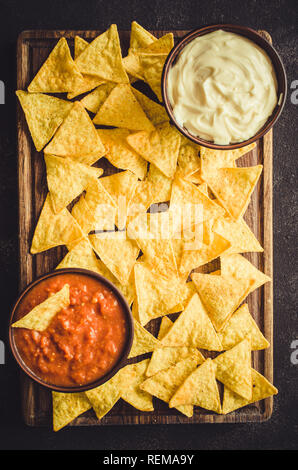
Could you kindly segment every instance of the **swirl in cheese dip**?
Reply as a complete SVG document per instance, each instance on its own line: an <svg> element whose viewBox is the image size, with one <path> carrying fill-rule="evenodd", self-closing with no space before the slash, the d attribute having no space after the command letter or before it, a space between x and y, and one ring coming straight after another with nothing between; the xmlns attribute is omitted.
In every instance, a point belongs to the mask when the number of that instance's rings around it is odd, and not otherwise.
<svg viewBox="0 0 298 470"><path fill-rule="evenodd" d="M176 121L194 135L217 144L222 145L244 141L255 135L264 124L272 113L277 103L277 82L274 68L267 54L257 45L243 36L221 30L198 37L189 43L182 51L173 67L169 71L167 84L168 94Z"/></svg>

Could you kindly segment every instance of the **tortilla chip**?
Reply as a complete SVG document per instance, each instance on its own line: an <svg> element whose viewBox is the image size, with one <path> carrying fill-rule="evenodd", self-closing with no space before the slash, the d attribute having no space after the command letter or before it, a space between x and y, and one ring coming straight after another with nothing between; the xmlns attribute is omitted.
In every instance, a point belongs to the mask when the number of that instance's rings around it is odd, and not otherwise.
<svg viewBox="0 0 298 470"><path fill-rule="evenodd" d="M221 406L218 386L216 381L215 372L216 368L212 360L209 357L205 362L193 371L175 393L171 399L169 404L170 408L184 405L194 405L209 410L214 411L217 413L221 413Z"/></svg>
<svg viewBox="0 0 298 470"><path fill-rule="evenodd" d="M94 75L104 80L119 83L129 83L127 75L123 66L121 50L117 28L116 24L112 24L108 30L93 40L83 52L78 57L75 62L82 74Z"/></svg>
<svg viewBox="0 0 298 470"><path fill-rule="evenodd" d="M39 331L44 331L48 327L55 315L63 309L70 305L70 301L69 286L67 283L63 288L56 293L47 298L46 300L41 303L37 305L27 314L19 320L11 325L12 327L19 328L24 328Z"/></svg>
<svg viewBox="0 0 298 470"><path fill-rule="evenodd" d="M70 92L80 86L83 81L83 77L71 56L67 41L65 38L61 38L56 45L28 87L28 92L33 93L39 92L46 93L57 93Z"/></svg>
<svg viewBox="0 0 298 470"><path fill-rule="evenodd" d="M155 203L158 198L158 193L160 188L159 185L153 183L149 181L139 181L137 185L133 200L131 202L128 209L128 224L135 219L138 215L146 213L150 206Z"/></svg>
<svg viewBox="0 0 298 470"><path fill-rule="evenodd" d="M162 347L162 345L151 333L141 326L141 324L134 318L134 338L132 347L128 358L132 358L153 351L157 348Z"/></svg>
<svg viewBox="0 0 298 470"><path fill-rule="evenodd" d="M185 180L186 180L194 184L200 185L200 184L204 183L204 182L201 176L201 170L199 170L189 175L184 176Z"/></svg>
<svg viewBox="0 0 298 470"><path fill-rule="evenodd" d="M89 42L77 35L75 36L74 45L74 59L77 59L79 56L86 48L89 44Z"/></svg>
<svg viewBox="0 0 298 470"><path fill-rule="evenodd" d="M250 201L251 195L256 185L262 171L263 166L261 165L244 168L219 168L215 173L202 174L203 178L219 201L227 211L231 217L237 220L244 214Z"/></svg>
<svg viewBox="0 0 298 470"><path fill-rule="evenodd" d="M33 254L41 252L60 245L66 245L77 240L79 240L83 237L83 233L80 227L70 213L66 208L59 212L59 214L55 214L52 205L50 194L48 193L35 229L30 252Z"/></svg>
<svg viewBox="0 0 298 470"><path fill-rule="evenodd" d="M248 335L250 335L251 339L251 350L261 350L269 347L271 345L269 343L263 335L257 325L250 313L247 304L243 304L232 316L228 322L223 330L219 334L224 350L230 349L236 345Z"/></svg>
<svg viewBox="0 0 298 470"><path fill-rule="evenodd" d="M135 364L130 364L124 367L121 371L121 378L125 384L121 393L121 398L131 405L137 409L141 411L154 411L152 400L152 395L148 393L140 388L140 384L146 379L145 373L150 359L146 359L142 361Z"/></svg>
<svg viewBox="0 0 298 470"><path fill-rule="evenodd" d="M130 82L132 83L135 81L139 80L143 80L142 70L141 67L138 55L137 56L136 50L134 53L130 53L125 57L123 59L123 65L127 73L130 78Z"/></svg>
<svg viewBox="0 0 298 470"><path fill-rule="evenodd" d="M197 171L200 171L201 167L200 157L199 159L200 146L194 143L185 137L186 136L181 135L181 142L178 159L178 164L179 168L184 176L188 176L191 175Z"/></svg>
<svg viewBox="0 0 298 470"><path fill-rule="evenodd" d="M256 147L256 143L251 144L246 146L238 149L232 150L215 150L204 147L201 147L200 156L201 154L201 166L202 174L211 173L220 168L229 168L234 166L234 162L239 158L252 150Z"/></svg>
<svg viewBox="0 0 298 470"><path fill-rule="evenodd" d="M120 398L122 390L123 385L121 382L121 370L109 380L102 385L91 390L86 391L85 393L91 404L99 420L101 419L110 411Z"/></svg>
<svg viewBox="0 0 298 470"><path fill-rule="evenodd" d="M85 200L79 200L78 207L74 206L72 213L80 225L89 229L89 231L94 230L114 230L115 228L117 212L117 208L113 198L106 190L101 182L102 179L92 179L86 189ZM85 230L84 233L88 233Z"/></svg>
<svg viewBox="0 0 298 470"><path fill-rule="evenodd" d="M193 354L198 354L199 359L201 364L205 359L201 353L194 348L192 348L185 346L180 347L168 347L158 348L153 351L150 362L146 371L146 376L149 377L155 374L161 370L167 369L181 360ZM173 322L166 316L162 318L160 326L158 337L159 340L162 340L165 335L166 335L173 325Z"/></svg>
<svg viewBox="0 0 298 470"><path fill-rule="evenodd" d="M90 409L91 409L91 404L85 394L86 393L63 393L52 391L53 413L53 430L57 431L61 429L83 413Z"/></svg>
<svg viewBox="0 0 298 470"><path fill-rule="evenodd" d="M215 328L218 331L222 330L224 326L237 308L248 294L250 286L250 281L245 279L237 280L231 277L216 276L209 274L192 273L191 277L198 291L202 301Z"/></svg>
<svg viewBox="0 0 298 470"><path fill-rule="evenodd" d="M135 242L126 238L125 233L121 232L113 232L110 238L107 233L99 233L88 236L94 249L97 254L107 267L118 280L122 284L127 284L131 273L139 253L139 249Z"/></svg>
<svg viewBox="0 0 298 470"><path fill-rule="evenodd" d="M201 239L197 242L199 246L198 249L188 249L188 247L191 247L196 244L195 240L185 244L185 247L182 255L181 262L179 268L181 274L184 275L189 274L192 270L201 266L215 259L222 254L228 250L231 246L230 242L221 236L215 233L213 237L212 243L208 245L201 243Z"/></svg>
<svg viewBox="0 0 298 470"><path fill-rule="evenodd" d="M89 111L95 114L97 113L99 109L103 104L106 100L113 89L116 85L112 82L105 82L98 85L92 92L85 96L80 100L81 104Z"/></svg>
<svg viewBox="0 0 298 470"><path fill-rule="evenodd" d="M237 409L252 403L262 400L278 393L277 388L272 385L266 378L254 369L252 369L252 396L251 400L247 400L239 395L230 390L228 387L224 387L223 407L222 411L224 415Z"/></svg>
<svg viewBox="0 0 298 470"><path fill-rule="evenodd" d="M242 218L236 221L226 215L225 217L221 217L216 220L213 225L213 231L222 236L231 243L231 247L227 251L227 253L259 252L263 252L264 251L257 239L251 230Z"/></svg>
<svg viewBox="0 0 298 470"><path fill-rule="evenodd" d="M181 288L180 302L168 312L170 314L179 312L185 309L186 306L192 297L197 291L192 281L189 282L181 283L180 289Z"/></svg>
<svg viewBox="0 0 298 470"><path fill-rule="evenodd" d="M139 59L142 70L142 74L145 82L147 82L159 100L162 103L161 84L161 80L164 64L166 60L168 54L159 52L153 53L142 52L138 54Z"/></svg>
<svg viewBox="0 0 298 470"><path fill-rule="evenodd" d="M101 140L105 147L106 152L105 156L111 164L118 168L125 170L129 170L139 178L143 180L147 172L147 162L128 145L126 139L130 132L129 130L125 129L116 128L114 129L97 129Z"/></svg>
<svg viewBox="0 0 298 470"><path fill-rule="evenodd" d="M146 132L139 132L128 136L127 139L128 144L139 154L146 160L155 165L163 174L169 178L173 178L176 170L177 161L180 145L180 135L176 129L168 123L164 123L156 126L156 131L150 133Z"/></svg>
<svg viewBox="0 0 298 470"><path fill-rule="evenodd" d="M222 346L218 336L206 311L198 295L199 294L194 294L187 305L184 311L180 315L173 325L169 332L164 336L161 342L164 346L175 347L185 346L195 348L200 348L208 350L218 351L222 351Z"/></svg>
<svg viewBox="0 0 298 470"><path fill-rule="evenodd" d="M249 280L251 284L250 286L249 293L263 285L265 283L271 281L271 278L263 273L250 263L247 259L242 256L238 254L227 254L220 257L221 266L221 272L223 277L229 277L231 276L237 280L244 279Z"/></svg>
<svg viewBox="0 0 298 470"><path fill-rule="evenodd" d="M58 213L69 204L86 189L91 178L98 178L103 174L103 170L100 168L90 167L75 161L69 158L64 158L53 155L44 155L46 166L48 187L51 195L51 199L54 212Z"/></svg>
<svg viewBox="0 0 298 470"><path fill-rule="evenodd" d="M150 266L143 262L136 263L134 268L136 292L138 301L139 320L141 325L145 325L152 319L166 315L171 308L179 302L180 296L180 281L177 277L167 278L164 277L160 274L157 275Z"/></svg>
<svg viewBox="0 0 298 470"><path fill-rule="evenodd" d="M47 144L72 108L73 104L61 99L39 93L34 93L32 94L22 90L18 90L16 94L24 111L29 130L36 148L38 152Z"/></svg>
<svg viewBox="0 0 298 470"><path fill-rule="evenodd" d="M216 378L231 390L246 399L251 401L252 395L251 351L251 344L250 337L248 336L231 349L217 356L213 361L216 366Z"/></svg>
<svg viewBox="0 0 298 470"><path fill-rule="evenodd" d="M165 176L154 164L150 164L148 173L146 179L148 181L155 185L158 185L160 189L157 192L157 197L155 198L155 202L156 204L162 202L169 201L171 196L172 180L172 179Z"/></svg>
<svg viewBox="0 0 298 470"><path fill-rule="evenodd" d="M136 49L146 47L153 43L153 42L157 40L158 39L154 36L135 21L134 20L131 24L130 46L130 48Z"/></svg>
<svg viewBox="0 0 298 470"><path fill-rule="evenodd" d="M169 117L165 109L162 105L158 104L136 89L132 87L131 90L135 96L148 118L152 123L155 126L162 123L169 121Z"/></svg>
<svg viewBox="0 0 298 470"><path fill-rule="evenodd" d="M69 157L87 165L91 165L104 155L105 151L104 147L94 126L87 112L79 102L75 102L71 110L56 133L54 137L44 150L45 154L52 154L63 157Z"/></svg>
<svg viewBox="0 0 298 470"><path fill-rule="evenodd" d="M112 126L129 129L136 131L146 131L150 132L154 130L154 127L147 117L141 106L131 90L130 85L123 84L119 84L114 87L105 101L99 109L93 121L96 124Z"/></svg>
<svg viewBox="0 0 298 470"><path fill-rule="evenodd" d="M197 366L200 362L201 358L197 350L197 352L165 370L162 370L153 376L144 381L140 386L141 389L145 391L167 403L169 403L172 397L188 376ZM192 417L193 413L193 406L191 405L176 406L179 411L189 417Z"/></svg>

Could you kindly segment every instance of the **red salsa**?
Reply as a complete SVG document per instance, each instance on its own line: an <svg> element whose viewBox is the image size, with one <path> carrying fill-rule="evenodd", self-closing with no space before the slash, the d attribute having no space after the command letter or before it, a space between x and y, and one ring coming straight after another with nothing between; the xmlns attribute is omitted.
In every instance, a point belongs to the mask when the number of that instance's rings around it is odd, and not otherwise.
<svg viewBox="0 0 298 470"><path fill-rule="evenodd" d="M16 319L21 318L54 293L58 292L67 283L70 288L70 305L58 312L52 320L47 329L41 332L22 328L14 328L14 336L17 349L24 362L38 377L51 384L59 386L76 386L90 383L106 374L117 362L123 350L127 337L127 329L126 316L122 306L113 292L99 281L91 276L80 274L60 274L42 281L31 289L21 302L16 313Z"/></svg>

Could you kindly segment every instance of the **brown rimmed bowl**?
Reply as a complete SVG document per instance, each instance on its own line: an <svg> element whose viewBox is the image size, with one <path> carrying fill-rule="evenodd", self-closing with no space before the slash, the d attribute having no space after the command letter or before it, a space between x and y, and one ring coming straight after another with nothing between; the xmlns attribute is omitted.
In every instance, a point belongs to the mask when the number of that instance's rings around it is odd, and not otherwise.
<svg viewBox="0 0 298 470"><path fill-rule="evenodd" d="M251 144L266 134L273 126L279 117L283 109L285 103L287 91L287 84L286 73L280 57L276 51L270 43L256 31L248 27L230 24L214 24L193 31L183 37L171 51L164 65L161 84L162 94L166 110L172 122L175 126L183 135L191 140L198 145L219 150L230 150L239 148ZM177 122L174 115L167 92L167 81L169 71L178 58L184 47L197 37L207 34L220 29L225 31L234 33L245 37L252 41L265 51L271 60L275 71L278 86L277 93L278 102L273 112L263 127L253 136L249 139L244 141L227 145L220 145L210 141L205 140L192 134L184 127Z"/></svg>
<svg viewBox="0 0 298 470"><path fill-rule="evenodd" d="M97 273L86 269L76 268L64 268L48 273L40 277L28 285L25 289L19 296L12 309L9 324L9 342L12 353L18 364L25 374L39 384L51 390L61 392L68 393L81 392L95 388L103 384L113 377L126 362L132 346L134 334L134 326L132 314L129 306L125 298L116 286L106 278ZM127 339L121 355L119 359L112 369L103 376L92 382L79 386L60 386L46 382L35 374L24 362L19 352L15 343L13 329L11 326L16 320L15 315L20 304L31 289L42 281L51 277L62 275L63 274L81 274L94 278L102 283L106 287L111 290L122 306L127 322Z"/></svg>

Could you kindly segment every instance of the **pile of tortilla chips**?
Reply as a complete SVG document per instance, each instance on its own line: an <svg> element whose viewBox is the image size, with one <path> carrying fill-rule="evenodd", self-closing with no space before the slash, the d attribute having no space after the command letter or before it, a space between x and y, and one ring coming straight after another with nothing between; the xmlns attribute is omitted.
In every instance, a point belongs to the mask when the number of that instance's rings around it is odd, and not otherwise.
<svg viewBox="0 0 298 470"><path fill-rule="evenodd" d="M252 367L251 352L269 346L244 301L248 294L270 280L241 254L247 252L262 252L263 248L243 218L262 171L262 166L237 167L236 160L254 148L255 144L233 151L216 151L200 147L182 136L171 123L161 102L161 78L164 62L174 44L171 32L158 39L133 21L128 54L123 59L116 24L89 43L77 36L75 40L73 59L66 38L61 38L28 87L28 91L16 91L37 151L43 150L47 174L48 194L38 220L32 242L31 253L38 253L65 244L69 251L56 268L82 267L99 273L111 280L123 293L132 308L135 324L135 337L129 359L151 352L151 356L136 363L130 362L104 385L84 393L65 394L53 392L54 429L58 430L92 407L100 420L120 398L140 410L148 412L154 410L152 398L157 397L188 417L192 417L194 405L218 413L226 413L277 393L276 388ZM25 320L28 328L44 328L55 309L42 305ZM115 173L106 175L100 165L103 156L115 167ZM158 339L144 327L151 321L159 323L161 317ZM145 82L152 99L131 84ZM224 386L223 401L220 397L219 381ZM65 93L63 99L50 94ZM42 320L43 311L48 311L46 318ZM214 271L218 259L221 267Z"/></svg>

